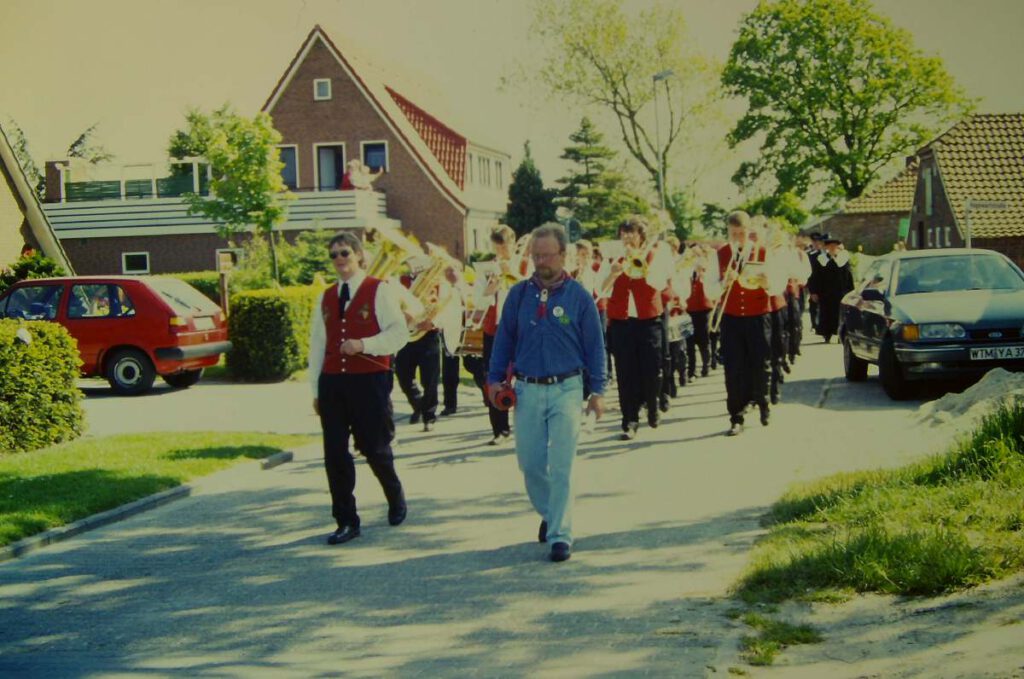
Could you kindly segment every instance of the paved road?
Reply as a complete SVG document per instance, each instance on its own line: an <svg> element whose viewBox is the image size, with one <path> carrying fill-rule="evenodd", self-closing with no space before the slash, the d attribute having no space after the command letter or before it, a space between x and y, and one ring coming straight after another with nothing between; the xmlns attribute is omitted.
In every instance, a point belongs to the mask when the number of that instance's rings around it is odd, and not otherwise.
<svg viewBox="0 0 1024 679"><path fill-rule="evenodd" d="M618 442L614 414L582 445L578 467L577 545L571 562L551 565L535 537L538 520L527 504L511 448L486 446L486 416L469 391L462 411L428 436L400 423L399 470L409 492L410 519L398 529L387 526L381 491L361 464L358 490L365 535L342 548L322 543L331 523L317 444L298 451L296 462L262 473L249 463L204 479L191 497L0 566L0 676L84 676L131 673L237 676L393 675L456 676L590 675L723 676L736 661L736 639L747 630L725 614L737 604L725 597L729 586L745 568L762 512L790 483L840 470L898 464L919 453L929 441L907 427L916 402L893 404L881 394L876 379L854 386L835 378L841 362L839 346L810 344L786 387L786 403L776 409L768 429L753 423L741 437L727 439L721 372L686 388L658 430L642 429L637 441ZM93 434L140 428L223 428L315 432L305 383L255 386L202 384L191 390L125 399L90 393L87 406Z"/></svg>

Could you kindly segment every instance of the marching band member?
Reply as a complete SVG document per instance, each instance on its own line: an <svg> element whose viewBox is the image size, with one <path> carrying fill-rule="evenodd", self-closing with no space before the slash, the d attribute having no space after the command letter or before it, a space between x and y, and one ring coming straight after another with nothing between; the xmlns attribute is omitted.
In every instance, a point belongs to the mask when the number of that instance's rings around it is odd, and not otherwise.
<svg viewBox="0 0 1024 679"><path fill-rule="evenodd" d="M450 346L443 332L442 337L441 376L443 396L443 408L439 414L443 416L448 416L456 413L458 405L458 390L460 375L460 360L456 352L459 346ZM468 290L462 271L453 265L447 268L445 272L445 279L449 286L451 296L449 302L439 314L440 325L444 328L444 323L453 323L457 327L461 327L463 323L462 313L464 308L463 301L467 298Z"/></svg>
<svg viewBox="0 0 1024 679"><path fill-rule="evenodd" d="M361 267L363 248L359 238L348 232L342 232L331 239L327 247L339 280L323 292L315 308L320 310L311 317L308 372L314 395L313 408L319 417L323 431L324 461L337 529L326 538L329 544L342 544L360 536L360 521L354 496L355 466L349 447L349 436L380 483L388 502L388 522L393 526L404 522L407 511L403 488L395 470L391 445L394 435L391 398L390 356L404 346L410 335L398 301L392 293L394 286L384 285L379 279L366 276Z"/></svg>
<svg viewBox="0 0 1024 679"><path fill-rule="evenodd" d="M597 244L592 245L592 269L595 273L598 284L595 288L594 295L604 334L606 353L606 363L607 373L610 379L613 373L613 361L607 333L608 325L608 317L607 313L608 301L607 291L601 289L601 283L608 277L608 268L602 252Z"/></svg>
<svg viewBox="0 0 1024 679"><path fill-rule="evenodd" d="M669 398L675 398L678 394L678 386L685 386L687 374L686 355L684 348L685 338L673 335L673 324L677 324L685 310L681 301L689 296L689 280L687 275L678 269L680 263L678 252L681 242L674 236L668 236L664 240L673 261L672 272L667 287L662 291L663 311L664 354L662 370L663 375L659 403L659 408L663 413L669 410Z"/></svg>
<svg viewBox="0 0 1024 679"><path fill-rule="evenodd" d="M804 307L804 291L811 272L811 266L801 242L802 237L798 236L794 241L791 237L788 248L791 266L787 288L787 309L786 322L788 342L787 352L790 365L794 364L797 356L801 354L800 349L802 341L803 327L802 318Z"/></svg>
<svg viewBox="0 0 1024 679"><path fill-rule="evenodd" d="M759 407L761 425L768 426L770 412L767 395L770 366L770 347L769 290L773 278L766 269L766 249L748 238L751 228L750 217L746 212L736 211L727 216L728 243L718 250L719 269L724 292L721 328L722 353L727 395L727 407L730 417L729 436L736 436L742 431L747 404L755 403ZM750 273L752 263L762 272ZM744 277L743 285L738 281Z"/></svg>
<svg viewBox="0 0 1024 679"><path fill-rule="evenodd" d="M411 425L423 421L423 431L431 431L436 421L436 410L438 403L438 390L440 375L440 360L441 346L440 333L432 318L418 322L415 329L424 333L421 337L406 344L395 357L395 373L400 388L407 399L413 411L409 421ZM431 257L424 255L419 255L408 260L409 273L400 277L401 295L404 304L407 321L411 322L423 313L424 305L409 292L415 280L431 265ZM436 285L430 295L434 301L441 299L442 290ZM419 371L419 386L414 380Z"/></svg>
<svg viewBox="0 0 1024 679"><path fill-rule="evenodd" d="M642 405L646 406L648 423L653 429L659 425L659 400L661 373L662 319L663 306L660 291L666 287L671 274L672 260L663 249L648 241L646 220L634 215L619 226L618 235L626 250L626 257L611 263L609 275L602 285L602 290L610 290L608 305L609 328L608 335L615 361L615 372L622 416L622 440L634 439L639 426L639 412Z"/></svg>
<svg viewBox="0 0 1024 679"><path fill-rule="evenodd" d="M693 255L693 265L689 272L690 286L690 293L687 297L685 307L693 323L693 333L686 341L688 376L692 381L696 375L696 354L699 349L701 360L701 377L706 377L709 373L709 316L720 293L717 264L709 260L708 254L701 244L693 244L690 249L698 254Z"/></svg>
<svg viewBox="0 0 1024 679"><path fill-rule="evenodd" d="M814 287L817 272L819 264L818 259L824 248L823 243L823 234L813 231L810 235L811 244L806 253L811 267L811 273L808 280L807 287L809 294L809 301L808 303L811 325L813 332L818 333L818 326L819 310L817 293Z"/></svg>
<svg viewBox="0 0 1024 679"><path fill-rule="evenodd" d="M515 232L508 225L500 225L492 231L490 238L496 255L498 271L495 275L478 277L476 282L475 299L475 308L486 309L483 321L484 342L482 367L485 372L490 362L495 337L505 296L512 283L525 277L527 272L524 261L514 263ZM503 439L508 439L511 434L508 411L496 409L487 397L485 384L483 398L488 411L493 437L489 445L497 445ZM482 375L478 385L484 381Z"/></svg>
<svg viewBox="0 0 1024 679"><path fill-rule="evenodd" d="M786 271L787 275L771 282L771 286L768 290L769 300L771 368L769 384L769 398L772 405L778 404L781 397L781 386L784 381L783 373L789 373L790 369L787 360L788 338L786 334L786 317L788 310L786 291L789 280L788 273L792 265L784 242L785 234L777 225L773 225L773 231L768 243L768 258L772 265Z"/></svg>

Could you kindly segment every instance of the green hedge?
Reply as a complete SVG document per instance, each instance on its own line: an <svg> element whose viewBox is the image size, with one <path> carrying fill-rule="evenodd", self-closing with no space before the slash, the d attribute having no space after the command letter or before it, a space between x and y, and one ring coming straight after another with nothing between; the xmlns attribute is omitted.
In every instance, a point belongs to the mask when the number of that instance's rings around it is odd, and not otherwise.
<svg viewBox="0 0 1024 679"><path fill-rule="evenodd" d="M256 381L276 381L285 379L307 365L310 317L321 287L304 286L267 290L244 291L233 295L228 320L230 338L234 347L227 355L226 363L229 372L234 379Z"/></svg>
<svg viewBox="0 0 1024 679"><path fill-rule="evenodd" d="M75 341L63 327L55 323L0 320L0 453L30 450L73 439L81 434L83 427L83 411L80 403L81 393L75 384L80 372L81 362ZM32 340L27 344L17 337L18 328L25 328Z"/></svg>
<svg viewBox="0 0 1024 679"><path fill-rule="evenodd" d="M221 305L220 294L220 274L215 271L201 271L199 272L188 272L165 274L164 275L181 280L192 286L215 303Z"/></svg>

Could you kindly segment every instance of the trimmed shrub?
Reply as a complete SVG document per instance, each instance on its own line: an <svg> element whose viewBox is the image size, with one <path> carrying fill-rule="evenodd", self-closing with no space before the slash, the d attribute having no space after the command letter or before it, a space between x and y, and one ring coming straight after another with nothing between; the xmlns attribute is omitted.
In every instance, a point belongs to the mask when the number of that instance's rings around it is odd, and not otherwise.
<svg viewBox="0 0 1024 679"><path fill-rule="evenodd" d="M307 364L310 317L321 288L312 286L238 292L232 297L231 312L228 318L229 334L234 347L227 355L227 369L234 379L253 381L282 381Z"/></svg>
<svg viewBox="0 0 1024 679"><path fill-rule="evenodd" d="M83 429L83 411L80 404L81 394L75 383L80 373L81 362L75 341L63 327L55 323L0 320L0 453L30 450L73 439L80 435ZM26 330L31 341L27 344L18 337L19 328Z"/></svg>
<svg viewBox="0 0 1024 679"><path fill-rule="evenodd" d="M165 274L166 276L175 278L184 281L196 289L216 304L221 305L220 294L220 274L215 271L202 271L198 272L188 272ZM229 276L229 285L231 280Z"/></svg>
<svg viewBox="0 0 1024 679"><path fill-rule="evenodd" d="M14 263L10 267L0 270L0 294L19 280L65 276L66 272L56 261L49 258L36 251L29 251L23 255Z"/></svg>

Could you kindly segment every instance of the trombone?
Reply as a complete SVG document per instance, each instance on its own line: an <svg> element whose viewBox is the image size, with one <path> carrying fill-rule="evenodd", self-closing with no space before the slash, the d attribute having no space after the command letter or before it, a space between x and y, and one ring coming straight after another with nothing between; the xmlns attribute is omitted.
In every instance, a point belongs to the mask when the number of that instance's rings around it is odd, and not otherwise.
<svg viewBox="0 0 1024 679"><path fill-rule="evenodd" d="M748 239L739 253L730 263L725 273L728 283L723 287L723 291L713 311L709 327L709 332L718 332L723 318L725 305L734 285L739 279L744 268L755 251L753 247L753 241Z"/></svg>

